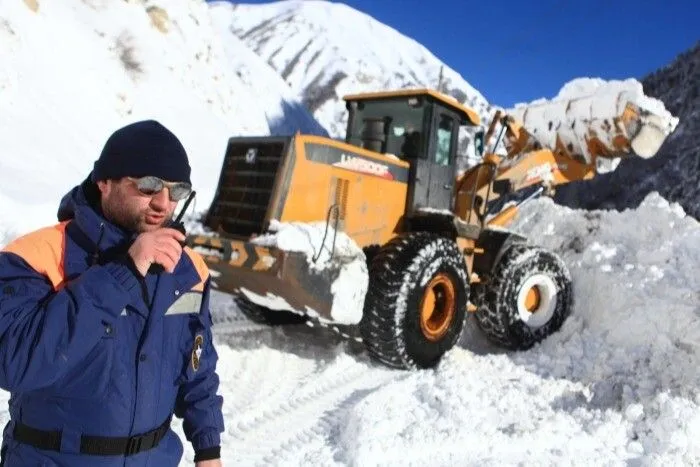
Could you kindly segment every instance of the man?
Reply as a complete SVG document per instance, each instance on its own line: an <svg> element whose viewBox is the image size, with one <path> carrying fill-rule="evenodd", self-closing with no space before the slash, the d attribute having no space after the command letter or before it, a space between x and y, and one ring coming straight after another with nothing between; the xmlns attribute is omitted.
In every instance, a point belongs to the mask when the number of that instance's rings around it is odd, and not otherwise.
<svg viewBox="0 0 700 467"><path fill-rule="evenodd" d="M185 235L168 225L179 201L191 194L188 156L177 137L157 121L140 121L117 130L107 141L90 176L61 200L57 224L25 235L11 242L0 254L0 388L10 392L10 421L3 432L2 464L6 466L51 465L90 466L177 466L183 454L182 442L170 428L171 415L182 418L184 434L195 450L196 466L220 466L220 434L223 430L222 399L218 394L217 355L212 340L209 306L210 280L205 263L193 250L181 247Z"/></svg>

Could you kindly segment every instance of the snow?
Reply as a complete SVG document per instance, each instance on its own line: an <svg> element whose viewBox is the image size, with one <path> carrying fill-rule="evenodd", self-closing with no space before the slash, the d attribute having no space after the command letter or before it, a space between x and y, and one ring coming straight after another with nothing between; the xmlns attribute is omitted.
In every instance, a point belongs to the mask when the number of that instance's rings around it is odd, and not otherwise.
<svg viewBox="0 0 700 467"><path fill-rule="evenodd" d="M246 134L271 134L270 118L253 97L252 88L238 77L237 68L227 61L234 46L224 47L211 20L208 6L200 1L164 0L157 3L167 11L172 25L166 35L154 27L143 5L137 2L95 2L42 2L36 14L19 1L0 3L0 102L0 145L3 149L0 173L13 173L0 184L0 218L6 219L20 210L25 214L13 223L22 231L36 227L56 211L55 200L87 175L85 171L97 158L106 138L118 127L139 119L156 118L177 134L190 155L200 205L208 205L214 193L227 139L231 136ZM276 97L292 106L299 102L289 101L274 88L266 88L270 102ZM48 51L45 46L57 37L61 37L62 47Z"/></svg>
<svg viewBox="0 0 700 467"><path fill-rule="evenodd" d="M651 191L657 191L670 201L678 201L689 214L700 220L700 86L700 40L662 67L644 77L642 81L645 92L649 95L661 99L674 114L680 118L679 125L654 158L646 164L623 163L613 174L582 183L562 187L555 198L559 203L572 207L623 209L636 206ZM625 188L620 190L622 184Z"/></svg>
<svg viewBox="0 0 700 467"><path fill-rule="evenodd" d="M428 207L419 207L418 211L427 213L428 214L436 214L440 215L453 216L453 212L451 210L447 209L440 209Z"/></svg>
<svg viewBox="0 0 700 467"><path fill-rule="evenodd" d="M248 87L248 96L255 102L255 106L264 109L269 126L274 134L293 134L298 130L304 133L328 136L328 132L316 121L296 98L292 90L268 63L242 43L240 39L230 31L230 22L226 14L231 5L227 3L213 3L210 8L212 22L222 40L229 64L230 70L235 72Z"/></svg>
<svg viewBox="0 0 700 467"><path fill-rule="evenodd" d="M337 276L330 287L334 297L331 312L331 319L338 324L356 324L360 322L369 279L364 252L346 233L335 230L324 222L304 223L294 222L286 224L273 219L269 228L270 233L258 236L251 240L253 244L285 250L304 253L310 270L319 272L330 268ZM280 298L276 297L272 299L279 304ZM258 298L248 295L251 300ZM290 306L288 311L295 311ZM255 302L264 305L259 300Z"/></svg>
<svg viewBox="0 0 700 467"><path fill-rule="evenodd" d="M296 310L283 298L267 292L265 296L257 294L254 292L244 287L241 287L241 292L247 296L251 301L259 305L272 310L286 310L296 312Z"/></svg>
<svg viewBox="0 0 700 467"><path fill-rule="evenodd" d="M513 227L537 243L561 253L574 278L574 312L559 332L528 352L506 353L486 342L471 318L462 340L435 370L405 372L392 370L371 361L358 342L343 340L326 328L299 326L271 328L246 321L228 295L214 291L212 301L226 426L222 449L224 465L398 465L415 464L446 465L556 464L621 465L691 465L700 463L700 279L700 224L654 192L637 208L620 212L571 210L543 198L524 205ZM269 109L252 97L265 94L254 79L240 78L235 71L246 70L245 57L233 67L204 5L196 1L158 1L170 18L167 36L152 26L141 3L91 0L82 2L41 2L35 14L20 1L0 2L0 246L28 230L54 222L59 197L85 176L107 136L120 125L145 117L158 117L180 135L191 154L195 184L200 194L197 210L207 209L229 135L270 133L270 123L280 108L271 100ZM327 265L328 249L318 250L320 229L278 225L277 236L261 239L308 253L321 251L319 266ZM116 48L120 37L132 45L144 72L133 75L124 69ZM351 257L360 253L338 233L336 248ZM0 425L7 423L9 394L1 392ZM193 465L193 449L186 443L182 466ZM173 426L184 442L181 420L176 419ZM63 41L60 48L45 47L58 37Z"/></svg>
<svg viewBox="0 0 700 467"><path fill-rule="evenodd" d="M565 146L570 145L572 153L583 157L587 163L593 163L593 155L590 153L587 142L594 133L606 147L612 150L614 146L613 139L620 131L613 122L624 113L625 108L628 104L641 108L641 115L637 124L622 133L629 139L636 155L647 158L657 153L660 145L678 126L679 119L671 114L660 100L644 95L642 84L635 79L617 80L610 80L579 78L566 83L554 99L539 99L528 104L519 104L508 112L527 129L529 133L545 147L554 148L559 137ZM602 162L599 172L608 172L615 169L620 161L618 156L613 163Z"/></svg>

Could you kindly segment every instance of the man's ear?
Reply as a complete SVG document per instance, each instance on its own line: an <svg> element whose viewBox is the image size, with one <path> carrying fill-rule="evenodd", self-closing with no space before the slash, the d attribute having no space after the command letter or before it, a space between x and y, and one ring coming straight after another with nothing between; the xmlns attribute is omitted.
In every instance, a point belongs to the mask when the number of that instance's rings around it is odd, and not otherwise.
<svg viewBox="0 0 700 467"><path fill-rule="evenodd" d="M103 195L107 194L110 188L108 181L102 180L96 182L98 188Z"/></svg>

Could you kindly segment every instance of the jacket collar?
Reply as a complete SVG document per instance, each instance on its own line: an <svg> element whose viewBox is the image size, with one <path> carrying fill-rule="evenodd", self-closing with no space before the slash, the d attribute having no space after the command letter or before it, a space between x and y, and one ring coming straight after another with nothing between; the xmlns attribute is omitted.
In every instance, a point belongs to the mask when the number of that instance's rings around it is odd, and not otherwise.
<svg viewBox="0 0 700 467"><path fill-rule="evenodd" d="M59 222L72 220L89 243L86 248L92 255L102 255L107 252L127 248L135 240L136 235L107 220L102 213L99 200L99 190L90 176L80 184L71 189L61 200L57 214Z"/></svg>
<svg viewBox="0 0 700 467"><path fill-rule="evenodd" d="M96 184L91 180L91 173L81 184L74 187L63 197L60 203L57 214L59 222L71 220L81 233L84 241L80 242L87 253L92 256L91 262L94 263L100 260L107 260L113 255L125 252L133 242L138 234L126 230L106 219L101 210L99 199L99 190ZM174 279L181 292L185 292L199 282L199 275L187 256L183 253L182 257L175 271Z"/></svg>

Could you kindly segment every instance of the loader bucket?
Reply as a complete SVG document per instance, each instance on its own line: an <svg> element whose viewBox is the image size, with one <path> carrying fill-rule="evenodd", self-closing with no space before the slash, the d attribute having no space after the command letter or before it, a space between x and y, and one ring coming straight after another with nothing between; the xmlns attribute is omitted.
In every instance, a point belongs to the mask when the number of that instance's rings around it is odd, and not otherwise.
<svg viewBox="0 0 700 467"><path fill-rule="evenodd" d="M586 164L593 164L596 158L623 158L635 155L646 159L654 156L667 138L677 127L679 119L671 115L660 102L625 91L608 90L570 99L556 100L533 104L511 110L509 114L523 126L515 134L513 143L519 152L550 148L562 155Z"/></svg>
<svg viewBox="0 0 700 467"><path fill-rule="evenodd" d="M668 135L664 121L659 116L650 114L640 119L641 123L635 135L631 138L630 145L635 154L646 159L653 157L658 151Z"/></svg>
<svg viewBox="0 0 700 467"><path fill-rule="evenodd" d="M249 241L207 236L190 236L187 241L188 245L202 255L210 270L213 288L228 293L240 294L253 303L272 310L284 310L306 315L326 323L357 324L361 316L361 310L344 308L351 305L336 289L342 282L345 267L350 260L339 257L323 263L322 267L316 267L304 253L257 245ZM363 296L367 289L359 291Z"/></svg>

